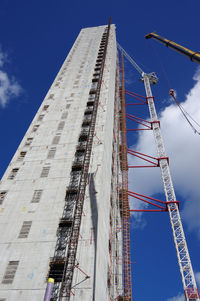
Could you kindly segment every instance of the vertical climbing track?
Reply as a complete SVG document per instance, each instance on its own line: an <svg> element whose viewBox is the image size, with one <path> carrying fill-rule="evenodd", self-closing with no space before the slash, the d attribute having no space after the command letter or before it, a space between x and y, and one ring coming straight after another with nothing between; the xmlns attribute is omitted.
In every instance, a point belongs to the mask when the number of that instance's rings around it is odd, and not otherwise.
<svg viewBox="0 0 200 301"><path fill-rule="evenodd" d="M122 200L122 214L123 234L122 232L123 238L123 273L124 295L124 301L132 301L131 284L131 276L130 253L130 233L129 228L130 212L128 194L128 173L127 150L127 138L126 119L126 115L125 92L124 69L123 52L121 55L122 77L122 81L121 98L122 102L121 119L121 124L122 144L121 148L122 168L122 194L121 192Z"/></svg>

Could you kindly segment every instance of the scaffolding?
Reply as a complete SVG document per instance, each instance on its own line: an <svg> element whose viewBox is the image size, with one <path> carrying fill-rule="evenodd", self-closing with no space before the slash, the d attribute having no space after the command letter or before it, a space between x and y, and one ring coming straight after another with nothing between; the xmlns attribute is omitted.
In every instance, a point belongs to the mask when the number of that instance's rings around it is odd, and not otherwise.
<svg viewBox="0 0 200 301"><path fill-rule="evenodd" d="M122 75L121 101L121 136L122 140L121 149L121 158L122 180L121 200L122 206L122 225L123 247L123 275L124 293L123 297L124 301L128 301L132 300L131 283L131 275L130 252L130 231L129 227L130 219L130 212L128 194L128 172L127 149L127 140L126 117L125 89L124 80L124 65L123 54L121 55Z"/></svg>

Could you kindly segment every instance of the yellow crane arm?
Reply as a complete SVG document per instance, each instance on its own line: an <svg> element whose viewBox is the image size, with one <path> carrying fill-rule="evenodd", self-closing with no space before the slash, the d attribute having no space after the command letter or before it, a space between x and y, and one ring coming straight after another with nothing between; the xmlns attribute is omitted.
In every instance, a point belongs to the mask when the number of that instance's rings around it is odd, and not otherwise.
<svg viewBox="0 0 200 301"><path fill-rule="evenodd" d="M156 34L156 33L153 32L148 34L145 37L146 39L153 38L164 44L168 47L173 49L182 54L190 58L190 60L195 62L199 64L200 64L200 52L195 52L180 45L161 36Z"/></svg>

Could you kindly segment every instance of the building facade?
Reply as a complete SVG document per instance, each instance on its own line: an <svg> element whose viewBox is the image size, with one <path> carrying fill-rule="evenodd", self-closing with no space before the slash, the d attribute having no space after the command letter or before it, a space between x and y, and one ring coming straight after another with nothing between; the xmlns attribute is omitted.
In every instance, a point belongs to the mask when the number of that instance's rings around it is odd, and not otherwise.
<svg viewBox="0 0 200 301"><path fill-rule="evenodd" d="M0 301L28 300L33 301L43 301L48 277L55 279L51 300L114 300L123 294L122 283L122 234L119 193L121 185L120 149L120 85L115 30L115 25L82 29L18 148L1 181L0 188Z"/></svg>

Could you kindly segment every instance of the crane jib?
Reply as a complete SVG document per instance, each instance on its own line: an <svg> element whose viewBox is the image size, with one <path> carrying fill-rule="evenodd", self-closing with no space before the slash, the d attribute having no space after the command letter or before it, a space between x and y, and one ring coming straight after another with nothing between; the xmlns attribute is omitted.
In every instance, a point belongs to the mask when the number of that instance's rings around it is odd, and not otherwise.
<svg viewBox="0 0 200 301"><path fill-rule="evenodd" d="M190 58L190 60L195 62L199 64L200 64L200 52L195 52L180 45L174 42L154 33L150 33L145 36L146 39L153 38L156 40L157 40L164 44L169 48L171 48L180 53Z"/></svg>

